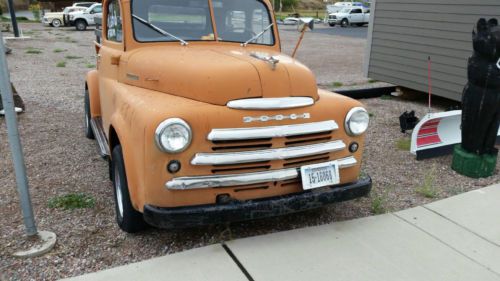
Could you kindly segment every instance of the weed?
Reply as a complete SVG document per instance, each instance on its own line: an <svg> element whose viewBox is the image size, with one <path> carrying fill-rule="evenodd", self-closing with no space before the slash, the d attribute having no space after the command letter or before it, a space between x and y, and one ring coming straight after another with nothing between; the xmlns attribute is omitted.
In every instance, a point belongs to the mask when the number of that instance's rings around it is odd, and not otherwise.
<svg viewBox="0 0 500 281"><path fill-rule="evenodd" d="M42 50L30 47L26 50L26 52L24 53L29 54L41 54L42 52Z"/></svg>
<svg viewBox="0 0 500 281"><path fill-rule="evenodd" d="M331 86L338 88L338 87L342 87L343 85L343 83L339 82L335 82L331 84L333 85Z"/></svg>
<svg viewBox="0 0 500 281"><path fill-rule="evenodd" d="M397 140L396 145L399 150L405 151L409 151L411 147L411 139L406 138L402 138L402 139Z"/></svg>
<svg viewBox="0 0 500 281"><path fill-rule="evenodd" d="M65 61L61 61L57 63L56 66L57 67L66 67L66 62Z"/></svg>
<svg viewBox="0 0 500 281"><path fill-rule="evenodd" d="M84 58L80 56L68 55L66 56L65 57L65 58L70 60L75 59L79 59Z"/></svg>
<svg viewBox="0 0 500 281"><path fill-rule="evenodd" d="M58 53L65 52L68 50L64 49L57 48L53 50L54 53Z"/></svg>
<svg viewBox="0 0 500 281"><path fill-rule="evenodd" d="M385 198L379 195L375 195L372 200L371 207L372 212L377 215L380 214L386 213L387 211L384 205L385 205Z"/></svg>
<svg viewBox="0 0 500 281"><path fill-rule="evenodd" d="M368 113L370 118L375 117L375 114L371 112Z"/></svg>
<svg viewBox="0 0 500 281"><path fill-rule="evenodd" d="M370 83L376 83L380 81L372 79L371 79L367 82Z"/></svg>
<svg viewBox="0 0 500 281"><path fill-rule="evenodd" d="M380 98L380 99L385 100L391 100L393 97L390 95L382 95Z"/></svg>
<svg viewBox="0 0 500 281"><path fill-rule="evenodd" d="M95 64L91 64L90 63L86 64L86 67L89 68L94 68L97 66Z"/></svg>
<svg viewBox="0 0 500 281"><path fill-rule="evenodd" d="M87 208L93 208L95 205L95 199L90 196L85 194L79 193L69 194L52 198L48 201L48 208L56 208L60 209L69 210Z"/></svg>
<svg viewBox="0 0 500 281"><path fill-rule="evenodd" d="M424 180L424 183L416 189L417 194L421 195L427 198L433 198L437 197L438 194L437 189L435 186L435 170L433 169L426 173Z"/></svg>

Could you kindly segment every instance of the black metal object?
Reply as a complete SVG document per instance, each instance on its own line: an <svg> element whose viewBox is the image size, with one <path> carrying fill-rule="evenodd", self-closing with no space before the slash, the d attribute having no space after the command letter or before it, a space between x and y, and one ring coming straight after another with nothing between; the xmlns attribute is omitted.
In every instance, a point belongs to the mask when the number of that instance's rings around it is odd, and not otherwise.
<svg viewBox="0 0 500 281"><path fill-rule="evenodd" d="M16 16L14 8L13 0L8 0L7 3L11 19L14 35L16 37L20 37L18 25Z"/></svg>
<svg viewBox="0 0 500 281"><path fill-rule="evenodd" d="M399 118L401 130L402 133L404 133L408 130L413 130L418 123L419 122L419 118L415 116L415 111L410 111L412 112L405 111Z"/></svg>
<svg viewBox="0 0 500 281"><path fill-rule="evenodd" d="M480 155L487 154L494 154L498 151L494 147L500 123L500 28L496 19L491 19L487 21L484 19L480 19L477 24L477 31L473 31L473 40L474 54L469 58L468 65L468 82L463 91L462 104L463 108L462 115L462 147L466 151Z"/></svg>
<svg viewBox="0 0 500 281"><path fill-rule="evenodd" d="M345 201L364 196L370 192L372 184L372 178L368 177L353 183L339 186L335 186L288 195L264 199L243 201L231 201L227 204L219 204L172 208L163 208L147 205L144 208L144 218L146 222L154 226L167 229L183 228L238 221L251 220L288 214L318 208L336 202Z"/></svg>
<svg viewBox="0 0 500 281"><path fill-rule="evenodd" d="M389 95L394 92L396 91L396 87L392 86L390 87L383 87L373 88L363 89L349 90L333 91L336 93L356 99L371 98L380 97L385 95Z"/></svg>

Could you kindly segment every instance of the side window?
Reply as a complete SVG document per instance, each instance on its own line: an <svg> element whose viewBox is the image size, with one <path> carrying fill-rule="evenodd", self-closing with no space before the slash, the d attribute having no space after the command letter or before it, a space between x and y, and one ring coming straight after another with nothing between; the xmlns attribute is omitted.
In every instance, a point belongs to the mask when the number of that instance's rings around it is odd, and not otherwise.
<svg viewBox="0 0 500 281"><path fill-rule="evenodd" d="M361 14L361 12L362 14L361 9L355 9L351 11L351 14Z"/></svg>
<svg viewBox="0 0 500 281"><path fill-rule="evenodd" d="M122 28L122 22L119 3L118 4L118 0L114 0L109 3L108 7L107 22L107 39L111 41L120 42L122 42L122 35L123 37Z"/></svg>
<svg viewBox="0 0 500 281"><path fill-rule="evenodd" d="M93 9L93 13L102 13L102 6L97 6Z"/></svg>

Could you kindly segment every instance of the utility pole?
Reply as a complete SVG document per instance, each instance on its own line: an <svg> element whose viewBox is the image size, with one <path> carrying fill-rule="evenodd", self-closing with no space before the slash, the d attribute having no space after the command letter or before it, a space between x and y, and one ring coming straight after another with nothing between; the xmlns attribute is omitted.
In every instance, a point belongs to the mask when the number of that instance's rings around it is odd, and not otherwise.
<svg viewBox="0 0 500 281"><path fill-rule="evenodd" d="M12 24L15 38L16 37L20 37L18 25L16 16L14 8L13 0L8 0L7 3L10 14Z"/></svg>
<svg viewBox="0 0 500 281"><path fill-rule="evenodd" d="M38 231L36 225L29 190L28 181L22 148L19 133L12 90L9 75L7 62L5 54L5 47L3 41L3 35L0 31L0 94L4 110L9 142L13 161L18 192L27 236L37 238L34 245L28 250L16 252L12 255L22 258L29 258L39 256L48 252L54 247L57 238L55 233L47 231Z"/></svg>

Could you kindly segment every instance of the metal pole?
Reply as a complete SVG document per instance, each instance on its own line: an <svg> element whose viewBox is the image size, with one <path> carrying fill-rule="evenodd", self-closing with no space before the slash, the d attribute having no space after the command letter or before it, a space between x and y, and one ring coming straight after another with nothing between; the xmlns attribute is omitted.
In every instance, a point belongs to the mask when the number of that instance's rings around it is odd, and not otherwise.
<svg viewBox="0 0 500 281"><path fill-rule="evenodd" d="M10 14L11 20L13 26L14 36L16 37L20 37L17 20L14 8L13 0L8 0L7 3Z"/></svg>
<svg viewBox="0 0 500 281"><path fill-rule="evenodd" d="M21 143L20 141L17 120L13 98L13 95L8 72L8 68L5 53L5 49L3 41L3 35L0 31L0 93L5 113L5 117L8 133L8 137L13 160L18 191L22 210L23 218L26 230L28 236L32 236L37 235L38 232L36 227L29 191L28 182Z"/></svg>

